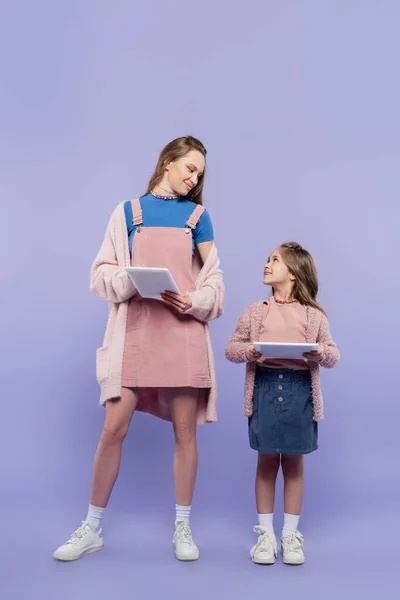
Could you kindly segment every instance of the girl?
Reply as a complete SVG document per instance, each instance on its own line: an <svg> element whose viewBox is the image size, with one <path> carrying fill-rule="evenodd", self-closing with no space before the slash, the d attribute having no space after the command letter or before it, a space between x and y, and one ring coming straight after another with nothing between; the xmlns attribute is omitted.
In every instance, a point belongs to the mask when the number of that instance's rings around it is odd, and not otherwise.
<svg viewBox="0 0 400 600"><path fill-rule="evenodd" d="M206 151L202 142L189 136L175 139L162 150L146 193L142 198L119 204L111 217L104 240L91 271L91 290L108 303L110 308L103 347L97 351L97 379L101 388L100 402L105 408L105 420L95 458L90 504L86 520L54 554L55 560L70 561L104 548L100 525L119 471L122 445L135 411L146 412L172 423L175 437L174 474L176 497L175 531L173 541L176 559L195 560L200 556L190 530L190 515L198 462L196 436L196 424L217 420L214 363L207 322L223 314L224 288L210 217L202 205ZM140 297L126 272L125 266L169 267L183 295L166 292L159 301Z"/></svg>
<svg viewBox="0 0 400 600"><path fill-rule="evenodd" d="M281 541L281 548L284 564L304 564L303 535L297 530L304 491L303 455L315 451L318 446L318 421L323 419L323 405L320 387L319 366L330 368L335 366L339 359L339 352L330 335L326 314L317 301L318 281L316 267L312 256L296 242L284 244L273 252L264 268L264 284L272 287L272 295L266 300L252 304L243 313L226 349L226 357L233 362L246 362L245 397L245 415L249 417L248 427L250 446L259 453L256 478L256 500L259 524L253 530L260 535L257 542L250 552L253 562L261 564L274 564L277 556L277 543L273 527L273 515L276 478L281 465L284 479L284 524ZM318 343L318 350L303 354L304 359L263 359L253 345L255 341L273 342Z"/></svg>

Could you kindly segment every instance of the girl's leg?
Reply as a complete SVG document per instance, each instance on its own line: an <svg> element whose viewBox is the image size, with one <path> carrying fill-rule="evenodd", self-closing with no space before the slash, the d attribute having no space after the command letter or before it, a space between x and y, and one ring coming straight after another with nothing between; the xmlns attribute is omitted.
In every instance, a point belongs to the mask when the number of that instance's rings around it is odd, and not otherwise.
<svg viewBox="0 0 400 600"><path fill-rule="evenodd" d="M304 492L304 455L298 455L284 454L282 457L282 469L284 480L284 533L292 532L297 530L302 504Z"/></svg>
<svg viewBox="0 0 400 600"><path fill-rule="evenodd" d="M250 551L253 562L260 564L274 564L277 556L277 547L273 524L273 517L276 479L280 465L280 455L275 453L271 454L259 453L258 458L256 480L256 498L259 526L254 528L254 531L259 534L258 541Z"/></svg>
<svg viewBox="0 0 400 600"><path fill-rule="evenodd" d="M300 515L304 492L304 455L299 455L283 454L281 462L282 466L282 471L284 479L284 509L285 513L295 515Z"/></svg>
<svg viewBox="0 0 400 600"><path fill-rule="evenodd" d="M258 453L258 461L257 466L256 481L255 485L257 510L259 515L266 514L272 514L274 510L275 488L276 480L280 465L280 454L268 454Z"/></svg>
<svg viewBox="0 0 400 600"><path fill-rule="evenodd" d="M304 490L304 455L298 455L284 454L282 457L282 468L284 480L284 523L281 543L283 562L287 564L296 565L303 564L305 560L303 548L303 537L298 530L298 524L302 505Z"/></svg>

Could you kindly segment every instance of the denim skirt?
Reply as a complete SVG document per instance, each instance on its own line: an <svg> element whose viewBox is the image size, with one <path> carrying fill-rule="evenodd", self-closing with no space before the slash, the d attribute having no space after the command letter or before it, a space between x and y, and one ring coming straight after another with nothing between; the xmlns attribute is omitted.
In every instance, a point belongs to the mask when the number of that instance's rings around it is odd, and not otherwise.
<svg viewBox="0 0 400 600"><path fill-rule="evenodd" d="M251 448L262 453L299 454L308 454L318 449L318 423L313 420L313 408L311 378L309 370L271 369L257 365L253 398L253 413L248 422L249 441Z"/></svg>

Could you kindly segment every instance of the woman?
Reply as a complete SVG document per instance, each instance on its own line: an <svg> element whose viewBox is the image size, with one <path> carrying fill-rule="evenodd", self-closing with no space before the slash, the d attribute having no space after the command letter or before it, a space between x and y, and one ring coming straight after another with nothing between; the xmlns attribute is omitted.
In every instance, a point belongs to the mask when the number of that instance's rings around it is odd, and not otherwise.
<svg viewBox="0 0 400 600"><path fill-rule="evenodd" d="M101 521L119 471L122 444L135 410L149 413L172 422L175 436L174 475L176 498L176 516L173 540L176 558L180 560L197 560L200 553L191 536L190 514L198 464L196 434L196 424L216 421L216 395L213 359L207 322L220 316L223 310L224 290L210 217L202 205L206 152L202 142L192 137L182 137L171 142L162 151L145 197L119 204L111 217L103 243L91 270L91 288L94 293L108 302L110 309L103 347L97 351L97 379L101 388L100 404L106 407L105 421L95 458L91 496L87 518L66 543L55 550L54 559L69 561L102 549ZM168 267L183 295L165 292L160 300L142 299L126 272L125 266Z"/></svg>

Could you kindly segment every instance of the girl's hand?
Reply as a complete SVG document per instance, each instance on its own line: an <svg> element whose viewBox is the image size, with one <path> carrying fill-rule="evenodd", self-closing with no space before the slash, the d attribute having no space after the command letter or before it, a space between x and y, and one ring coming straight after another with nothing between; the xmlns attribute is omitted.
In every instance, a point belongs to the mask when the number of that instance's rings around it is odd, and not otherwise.
<svg viewBox="0 0 400 600"><path fill-rule="evenodd" d="M256 350L253 344L251 344L246 348L245 352L245 356L249 362L257 361L262 355L262 353Z"/></svg>
<svg viewBox="0 0 400 600"><path fill-rule="evenodd" d="M173 292L166 291L161 294L162 299L169 305L174 307L178 312L183 313L190 309L192 307L192 303L188 292L181 296Z"/></svg>
<svg viewBox="0 0 400 600"><path fill-rule="evenodd" d="M317 350L309 352L303 353L303 356L307 361L317 363L321 362L323 360L325 352L323 346L319 345Z"/></svg>

